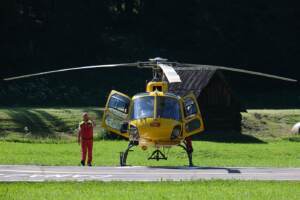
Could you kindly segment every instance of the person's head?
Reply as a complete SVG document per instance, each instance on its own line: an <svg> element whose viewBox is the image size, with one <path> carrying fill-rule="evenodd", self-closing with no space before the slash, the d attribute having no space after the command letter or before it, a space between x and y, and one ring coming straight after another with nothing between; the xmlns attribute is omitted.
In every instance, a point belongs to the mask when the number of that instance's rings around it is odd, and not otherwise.
<svg viewBox="0 0 300 200"><path fill-rule="evenodd" d="M83 117L83 121L88 121L89 119L88 113L86 112L84 112L82 116Z"/></svg>

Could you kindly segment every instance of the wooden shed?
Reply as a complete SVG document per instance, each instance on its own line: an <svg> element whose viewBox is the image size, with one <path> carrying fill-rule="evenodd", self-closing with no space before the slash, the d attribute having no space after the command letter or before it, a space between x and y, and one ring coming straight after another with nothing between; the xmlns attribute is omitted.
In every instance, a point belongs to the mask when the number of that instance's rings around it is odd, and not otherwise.
<svg viewBox="0 0 300 200"><path fill-rule="evenodd" d="M242 107L240 102L230 87L224 76L222 72L218 70L213 70L203 69L205 70L193 71L180 71L176 72L180 75L182 82L178 83L171 84L169 90L181 96L185 95L191 91L195 94L201 110L205 125L206 132L209 133L231 132L240 133L241 131L241 112L246 110L242 108Z"/></svg>

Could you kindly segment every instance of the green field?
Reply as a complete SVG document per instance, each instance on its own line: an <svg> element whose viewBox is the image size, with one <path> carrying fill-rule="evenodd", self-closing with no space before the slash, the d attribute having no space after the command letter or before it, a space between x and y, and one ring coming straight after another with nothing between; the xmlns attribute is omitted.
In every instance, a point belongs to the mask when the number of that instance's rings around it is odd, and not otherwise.
<svg viewBox="0 0 300 200"><path fill-rule="evenodd" d="M81 119L82 112L88 111L98 125L95 130L96 138L100 139L105 137L106 133L100 126L102 115L102 109L91 107L86 108L0 108L0 140L17 141L40 141L45 142L45 140L74 141L76 135L78 124ZM243 117L242 125L243 133L244 134L250 135L262 140L273 140L290 137L295 137L290 134L290 129L295 123L300 121L300 110L248 110L248 113L242 113Z"/></svg>
<svg viewBox="0 0 300 200"><path fill-rule="evenodd" d="M81 112L88 111L98 124L95 133L94 156L94 164L100 166L107 165L119 165L119 152L123 151L127 145L127 141L108 141L103 139L106 133L99 125L101 120L102 110L95 108L1 108L0 112L0 164L26 164L49 165L78 165L80 158L80 148L76 142L76 130L78 123L81 119ZM300 120L300 110L251 110L243 114L243 135L239 136L235 136L224 142L216 140L210 141L194 141L194 164L200 166L263 166L286 167L300 167L300 153L299 136L293 135L289 132L293 124ZM181 166L187 164L187 159L185 154L181 149L177 148L166 149L170 158L166 161L148 161L147 158L151 152L151 148L145 152L136 147L134 152L130 153L128 160L128 164L135 165L148 165ZM28 131L24 131L24 127L28 127Z"/></svg>
<svg viewBox="0 0 300 200"><path fill-rule="evenodd" d="M275 140L284 138L289 137L295 136L289 132L295 123L300 122L300 109L291 109L289 110L250 110L246 113L242 113L243 117L242 126L244 134L248 134L263 140Z"/></svg>
<svg viewBox="0 0 300 200"><path fill-rule="evenodd" d="M200 166L237 166L292 167L300 167L300 147L299 142L294 142L282 140L273 142L252 144L226 143L222 143L198 141L194 141L194 164ZM79 165L80 157L80 146L76 143L65 143L53 144L0 142L0 164L25 164L48 165ZM128 164L133 165L156 166L154 165L165 166L180 166L187 165L187 159L184 151L177 147L170 149L168 153L169 157L167 161L148 161L147 158L151 153L151 149L143 151L139 148L135 148L134 152L130 152L128 159ZM127 145L127 141L98 141L94 143L94 164L100 166L114 166L119 165L119 152L123 151Z"/></svg>
<svg viewBox="0 0 300 200"><path fill-rule="evenodd" d="M60 200L71 199L86 199L90 200L97 199L123 199L121 200L148 199L205 199L214 200L225 199L262 200L283 200L287 199L292 200L298 200L300 196L300 182L270 182L262 181L258 182L250 181L194 181L192 182L152 182L148 183L128 182L111 182L107 183L99 182L84 182L82 183L74 182L26 183L0 183L0 199L11 200L9 199L31 200L50 199Z"/></svg>
<svg viewBox="0 0 300 200"><path fill-rule="evenodd" d="M19 141L23 142L26 141L36 142L59 141L71 142L75 140L77 132L78 125L82 118L81 116L83 112L89 112L92 119L94 119L97 125L95 129L96 137L102 137L105 132L101 127L102 109L98 108L90 108L85 108L4 108L0 109L0 140ZM28 130L24 130L26 126Z"/></svg>

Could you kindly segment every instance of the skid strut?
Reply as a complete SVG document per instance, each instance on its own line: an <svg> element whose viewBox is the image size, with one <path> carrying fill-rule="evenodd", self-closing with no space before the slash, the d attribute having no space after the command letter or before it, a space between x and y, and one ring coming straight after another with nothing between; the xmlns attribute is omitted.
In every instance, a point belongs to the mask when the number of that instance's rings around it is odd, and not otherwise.
<svg viewBox="0 0 300 200"><path fill-rule="evenodd" d="M189 164L190 167L195 166L193 165L192 156L192 151L193 153L192 149L190 149L188 148L186 143L185 142L182 144L177 145L181 147L186 151L186 152L188 156Z"/></svg>
<svg viewBox="0 0 300 200"><path fill-rule="evenodd" d="M127 158L129 151L134 151L130 149L138 144L137 143L133 141L130 141L127 148L124 152L120 152L120 166L126 166L126 165Z"/></svg>

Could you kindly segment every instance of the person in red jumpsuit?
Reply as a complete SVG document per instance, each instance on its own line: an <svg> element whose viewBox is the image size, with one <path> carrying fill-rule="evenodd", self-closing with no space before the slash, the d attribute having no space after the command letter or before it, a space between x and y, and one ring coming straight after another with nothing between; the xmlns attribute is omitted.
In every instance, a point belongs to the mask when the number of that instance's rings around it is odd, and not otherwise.
<svg viewBox="0 0 300 200"><path fill-rule="evenodd" d="M95 126L95 125L94 121L90 120L88 114L89 113L83 113L83 121L79 123L78 140L78 144L80 145L81 143L81 153L82 151L81 164L83 166L85 166L86 162L86 157L88 153L88 157L87 164L88 166L92 166L92 160L93 142L93 129Z"/></svg>

